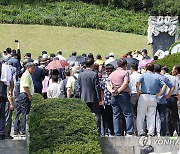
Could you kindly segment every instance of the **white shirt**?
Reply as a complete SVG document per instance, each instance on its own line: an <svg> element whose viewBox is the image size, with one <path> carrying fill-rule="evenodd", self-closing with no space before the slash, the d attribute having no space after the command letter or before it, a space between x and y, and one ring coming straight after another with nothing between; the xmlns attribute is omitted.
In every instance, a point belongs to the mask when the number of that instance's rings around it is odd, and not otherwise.
<svg viewBox="0 0 180 154"><path fill-rule="evenodd" d="M49 84L49 86L47 90L47 97L50 98L59 98L59 97L61 93L60 87L60 83L51 82L53 83L51 84Z"/></svg>
<svg viewBox="0 0 180 154"><path fill-rule="evenodd" d="M9 86L12 78L12 72L10 66L3 63L2 65L1 76L0 80L3 82L5 83L3 84L7 84L5 85Z"/></svg>
<svg viewBox="0 0 180 154"><path fill-rule="evenodd" d="M105 61L105 65L106 65L111 62L115 61L116 60L112 57L108 57L110 58Z"/></svg>
<svg viewBox="0 0 180 154"><path fill-rule="evenodd" d="M129 89L130 87L131 94L136 93L137 93L136 88L136 86L137 80L138 82L141 74L135 71L136 72L133 72L130 76Z"/></svg>
<svg viewBox="0 0 180 154"><path fill-rule="evenodd" d="M167 73L165 75L172 83L174 87L175 85L174 93L173 91L173 95L178 95L179 89L179 78L177 76L173 76ZM167 95L170 89L167 87L166 89L166 93Z"/></svg>
<svg viewBox="0 0 180 154"><path fill-rule="evenodd" d="M66 58L61 55L57 55L56 57L60 60L65 60L66 62Z"/></svg>

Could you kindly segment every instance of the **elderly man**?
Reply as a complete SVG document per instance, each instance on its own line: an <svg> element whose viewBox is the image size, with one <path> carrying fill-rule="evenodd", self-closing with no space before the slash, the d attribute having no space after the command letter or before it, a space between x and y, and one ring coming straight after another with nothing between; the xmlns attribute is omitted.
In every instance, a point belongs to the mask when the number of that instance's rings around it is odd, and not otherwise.
<svg viewBox="0 0 180 154"><path fill-rule="evenodd" d="M26 64L26 70L23 74L20 81L20 90L19 101L15 103L16 113L14 125L14 135L18 135L19 131L19 129L21 129L21 135L25 135L26 129L26 115L29 113L30 109L30 104L32 100L32 97L34 93L34 87L32 77L31 77L35 70L35 66L33 62L30 62ZM19 118L20 114L22 114L21 127L22 128L19 128L18 121L19 123Z"/></svg>
<svg viewBox="0 0 180 154"><path fill-rule="evenodd" d="M117 67L116 71L112 72L109 77L109 82L107 82L107 87L108 89L111 93L112 94L111 103L113 111L114 121L114 130L115 136L121 136L122 132L121 124L121 115L123 114L125 118L126 124L126 130L127 136L131 136L133 133L133 123L132 110L130 100L130 90L128 84L130 79L129 78L129 74L127 70L127 61L124 59L119 59L117 62L118 68Z"/></svg>
<svg viewBox="0 0 180 154"><path fill-rule="evenodd" d="M154 65L152 64L147 64L146 67L146 73L143 73L138 80L136 85L137 93L139 97L137 111L137 127L138 135L140 136L145 135L145 133L143 129L144 119L145 121L145 116L147 116L147 125L148 135L150 136L154 136L155 124L155 119L157 103L157 97L161 96L164 92L166 88L166 86L164 82L160 80L157 76L153 74L154 70ZM141 91L140 88L140 84L141 86Z"/></svg>
<svg viewBox="0 0 180 154"><path fill-rule="evenodd" d="M78 78L79 73L80 71L80 67L78 66L73 66L71 70L71 76L68 78L66 86L67 92L67 98L76 97L75 94L75 89L78 87L74 87L76 86L75 83L75 82Z"/></svg>

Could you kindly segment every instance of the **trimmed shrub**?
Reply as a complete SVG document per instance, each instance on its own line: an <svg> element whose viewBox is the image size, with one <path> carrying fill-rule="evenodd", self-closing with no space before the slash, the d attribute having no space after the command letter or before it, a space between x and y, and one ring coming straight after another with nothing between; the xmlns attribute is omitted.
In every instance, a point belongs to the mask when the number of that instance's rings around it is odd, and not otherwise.
<svg viewBox="0 0 180 154"><path fill-rule="evenodd" d="M175 53L177 54L173 54L165 57L165 58L157 60L157 61L154 62L160 64L167 67L168 67L169 70L172 70L173 66L176 65L180 65L180 53Z"/></svg>
<svg viewBox="0 0 180 154"><path fill-rule="evenodd" d="M49 99L45 100L39 95L34 95L31 110L29 118L30 144L30 153L35 154L52 154L50 153L57 154L64 153L68 154L77 153L85 153L87 154L92 153L96 154L101 153L100 147L99 140L96 128L95 119L86 106L85 102L84 102L79 99Z"/></svg>

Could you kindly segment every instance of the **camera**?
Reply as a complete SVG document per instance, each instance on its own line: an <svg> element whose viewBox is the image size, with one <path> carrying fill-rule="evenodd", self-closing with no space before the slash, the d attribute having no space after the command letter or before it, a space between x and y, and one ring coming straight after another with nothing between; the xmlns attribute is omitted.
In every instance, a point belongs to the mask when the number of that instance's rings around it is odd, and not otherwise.
<svg viewBox="0 0 180 154"><path fill-rule="evenodd" d="M20 41L16 40L14 41L17 43Z"/></svg>

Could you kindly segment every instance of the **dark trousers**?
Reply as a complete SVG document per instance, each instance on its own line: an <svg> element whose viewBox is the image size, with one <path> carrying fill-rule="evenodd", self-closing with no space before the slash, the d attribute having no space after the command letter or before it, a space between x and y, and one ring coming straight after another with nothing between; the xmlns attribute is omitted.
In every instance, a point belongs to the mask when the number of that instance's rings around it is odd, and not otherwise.
<svg viewBox="0 0 180 154"><path fill-rule="evenodd" d="M180 135L180 121L178 113L178 111L177 98L173 96L171 96L168 100L167 98L167 102L168 118L168 133L170 136L174 136L173 135L174 130L176 130L177 134Z"/></svg>
<svg viewBox="0 0 180 154"><path fill-rule="evenodd" d="M121 92L118 96L114 97L112 97L111 105L112 105L114 121L114 132L116 136L121 136L122 132L121 119L122 115L121 117L122 113L124 117L126 122L126 133L129 134L133 134L133 122L132 111L132 107L130 101L130 95L126 92Z"/></svg>
<svg viewBox="0 0 180 154"><path fill-rule="evenodd" d="M5 120L6 118L5 123L5 135L10 136L11 132L12 120L12 114L13 112L10 108L10 103L8 102L6 102L5 113Z"/></svg>
<svg viewBox="0 0 180 154"><path fill-rule="evenodd" d="M26 131L26 115L29 113L30 109L30 102L28 97L27 94L23 93L21 93L18 98L19 99L16 99L14 104L15 104L16 113L15 117L14 128L14 132L15 134L19 133L19 130L21 130L21 133L25 133ZM21 128L19 123L20 121L20 119L19 118L22 113Z"/></svg>
<svg viewBox="0 0 180 154"><path fill-rule="evenodd" d="M114 135L114 131L113 120L113 115L112 106L110 105L105 105L105 119L106 125L105 132L108 133L108 128L109 130L111 135Z"/></svg>
<svg viewBox="0 0 180 154"><path fill-rule="evenodd" d="M90 109L92 114L93 113L95 116L96 120L97 130L100 136L101 132L101 121L100 108L99 104L96 102L87 102L87 105Z"/></svg>
<svg viewBox="0 0 180 154"><path fill-rule="evenodd" d="M139 96L135 93L134 92L131 96L130 100L132 105L132 111L133 119L134 129L133 127L134 131L134 134L137 134L137 128L136 124L137 114L137 108Z"/></svg>
<svg viewBox="0 0 180 154"><path fill-rule="evenodd" d="M4 135L5 133L5 129L4 131L5 127L5 113L6 99L4 97L0 97L0 135Z"/></svg>
<svg viewBox="0 0 180 154"><path fill-rule="evenodd" d="M166 136L167 132L166 130L167 126L166 115L167 117L167 104L157 104L157 111L159 114L161 125L160 135L162 136Z"/></svg>
<svg viewBox="0 0 180 154"><path fill-rule="evenodd" d="M113 120L113 114L111 105L105 105L105 108L104 106L100 106L100 111L102 119L102 128L103 126L102 133L103 137L105 134L108 135L110 130L110 134L113 135L114 135L114 131Z"/></svg>

